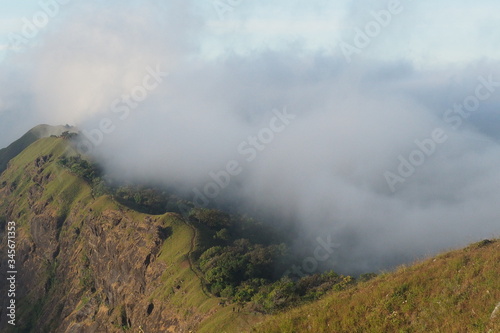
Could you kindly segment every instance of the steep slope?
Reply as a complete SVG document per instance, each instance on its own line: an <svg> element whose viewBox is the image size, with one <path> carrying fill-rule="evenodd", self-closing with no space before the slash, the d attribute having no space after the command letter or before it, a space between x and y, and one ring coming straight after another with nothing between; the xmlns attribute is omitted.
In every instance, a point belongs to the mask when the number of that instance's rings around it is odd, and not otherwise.
<svg viewBox="0 0 500 333"><path fill-rule="evenodd" d="M253 331L262 333L283 332L430 332L500 332L500 240L479 242L464 249L443 254L408 267L402 267L394 273L385 274L367 282L358 284L348 290L331 294L320 301L280 314L257 326Z"/></svg>
<svg viewBox="0 0 500 333"><path fill-rule="evenodd" d="M500 332L500 241L483 241L458 251L453 251L352 286L348 290L332 292L320 300L270 317L235 310L203 290L197 270L192 267L190 254L198 249L201 230L173 213L158 215L143 214L121 205L108 196L96 197L88 183L59 164L61 157L77 154L63 138L45 138L35 142L11 160L8 168L0 176L0 293L2 301L0 312L0 332L246 332L252 329L256 332ZM6 278L7 266L6 221L16 221L16 263L18 272L16 294L16 328L7 324L6 298L7 292Z"/></svg>
<svg viewBox="0 0 500 333"><path fill-rule="evenodd" d="M192 228L176 214L152 215L142 214L120 205L107 196L94 198L89 184L56 163L61 156L76 154L63 138L46 138L37 141L11 160L8 168L0 175L0 253L2 253L1 280L6 281L6 221L15 221L17 228L16 242L17 280L16 300L17 308L15 329L6 323L6 284L1 284L2 305L0 316L0 332L121 332L129 329L133 332L241 332L260 318L252 314L238 313L221 304L219 300L204 293L199 279L190 267L188 254L196 244L195 234Z"/></svg>
<svg viewBox="0 0 500 333"><path fill-rule="evenodd" d="M4 171L7 167L9 161L20 153L30 145L37 140L41 138L48 137L52 135L60 136L65 131L71 132L75 132L77 130L73 127L69 126L55 126L45 125L41 124L33 128L25 134L19 139L14 142L7 147L0 150L0 173Z"/></svg>

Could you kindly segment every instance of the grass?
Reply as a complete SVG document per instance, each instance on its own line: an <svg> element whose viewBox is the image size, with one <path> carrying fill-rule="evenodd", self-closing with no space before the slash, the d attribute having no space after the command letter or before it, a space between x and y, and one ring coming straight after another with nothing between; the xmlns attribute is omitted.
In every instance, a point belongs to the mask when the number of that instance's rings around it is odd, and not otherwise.
<svg viewBox="0 0 500 333"><path fill-rule="evenodd" d="M493 319L489 318L500 300L500 276L498 266L500 259L500 240L476 243L464 249L450 252L415 264L409 267L402 267L393 272L356 285L345 291L332 293L321 300L272 317L252 331L269 333L278 332L399 332L500 332L500 318Z"/></svg>
<svg viewBox="0 0 500 333"><path fill-rule="evenodd" d="M162 284L153 294L154 298L170 303L180 317L186 319L195 315L200 316L201 320L195 326L198 333L208 332L240 332L249 327L255 319L253 314L242 312L233 312L231 306L219 306L221 300L212 296L207 296L203 291L200 280L190 268L187 258L192 240L195 236L193 230L183 222L177 214L169 214L162 215L163 225L172 229L172 236L163 244L157 260L163 261L167 267L161 278Z"/></svg>
<svg viewBox="0 0 500 333"><path fill-rule="evenodd" d="M39 138L36 134L29 131L19 139L14 142L7 147L0 150L0 173L4 171L7 167L9 161L20 153L31 144Z"/></svg>
<svg viewBox="0 0 500 333"><path fill-rule="evenodd" d="M157 300L169 307L172 313L180 319L190 323L193 331L200 332L240 332L249 327L260 317L243 312L233 312L231 306L224 307L219 304L221 300L204 293L200 280L189 266L188 255L196 251L196 245L201 241L198 232L181 220L179 215L172 213L161 215L150 215L135 211L121 205L108 196L93 197L91 188L88 183L57 163L61 156L77 154L64 139L51 137L38 140L12 159L9 168L2 173L0 180L7 181L12 189L7 198L14 198L16 205L11 205L12 211L11 216L17 217L19 237L31 237L31 227L34 216L33 207L43 204L43 212L54 217L58 222L59 238L75 235L75 230L84 228L84 222L88 217L97 218L111 211L119 212L131 220L139 227L146 218L158 219L162 226L169 229L171 233L162 246L156 260L164 263L166 267L158 287L145 297L151 301ZM50 283L50 291L42 299L33 294L24 300L20 300L23 304L20 319L31 318L33 322L45 311L43 307L47 302L47 298L57 291L57 284ZM92 277L91 268L85 268L81 261L77 260L83 275L75 282L82 290L82 297L75 310L81 309L90 299L90 293L85 289L90 289ZM57 266L53 265L53 270L48 270L38 277L41 283L57 281ZM130 225L123 235L125 243L136 231ZM35 162L40 156L47 156L47 162L38 167ZM111 316L120 316L120 306L112 310ZM75 238L77 242L82 242L78 247L85 248L85 239ZM0 202L0 211L4 211L8 202ZM44 179L43 186L37 185L37 179ZM41 193L29 194L37 188ZM28 327L27 332L35 328ZM11 186L14 180L15 186Z"/></svg>
<svg viewBox="0 0 500 333"><path fill-rule="evenodd" d="M161 282L155 290L145 296L148 300L162 302L180 319L190 322L193 331L201 333L206 332L321 332L489 332L500 332L500 315L492 319L491 315L500 300L500 276L498 266L500 259L500 241L482 241L461 250L452 251L407 267L401 267L394 272L383 274L366 282L359 283L344 291L333 291L322 299L276 315L266 317L243 310L233 311L233 305L220 306L221 299L205 294L200 281L189 265L188 255L198 256L197 248L206 242L202 227L186 225L177 214L149 215L135 211L121 205L108 196L93 197L89 184L55 162L62 156L75 153L62 138L46 138L35 142L10 161L10 167L1 174L0 184L7 180L10 187L9 197L16 201L11 214L18 223L19 237L30 237L30 220L33 216L32 208L44 204L43 211L63 222L60 226L60 237L75 234L75 230L80 229L88 216L97 217L110 211L119 212L140 225L146 218L159 219L160 223L172 232L163 244L156 259L164 263L166 269L160 278ZM41 315L45 300L34 297L31 301L21 300L20 318L35 317ZM45 272L46 278L57 281L57 266L51 266L52 270ZM51 156L43 166L36 166L34 161L41 156ZM135 231L130 227L124 234L125 242ZM79 307L90 301L84 292ZM42 186L36 185L39 178L48 179ZM0 211L4 211L8 202L0 202ZM52 283L50 293L55 292L58 283ZM84 239L74 238L84 246ZM88 284L91 274L82 283ZM40 196L29 192L40 191Z"/></svg>
<svg viewBox="0 0 500 333"><path fill-rule="evenodd" d="M39 139L43 137L48 136L52 134L58 135L65 131L72 130L72 129L61 126L38 125L27 132L22 137L15 141L7 147L0 150L0 173L4 171L7 168L8 162L19 154L30 145Z"/></svg>

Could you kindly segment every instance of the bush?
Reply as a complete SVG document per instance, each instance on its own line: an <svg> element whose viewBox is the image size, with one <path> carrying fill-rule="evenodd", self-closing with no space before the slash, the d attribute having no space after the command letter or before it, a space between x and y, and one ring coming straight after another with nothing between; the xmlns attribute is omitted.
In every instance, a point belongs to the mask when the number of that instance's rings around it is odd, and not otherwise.
<svg viewBox="0 0 500 333"><path fill-rule="evenodd" d="M216 239L226 242L231 240L231 236L229 230L228 231L227 227L216 232L215 236L213 237Z"/></svg>
<svg viewBox="0 0 500 333"><path fill-rule="evenodd" d="M272 279L274 266L282 257L285 249L285 245L275 245L265 246L257 244L252 244L248 239L240 239L235 241L229 246L224 247L220 246L214 246L203 252L199 259L199 266L211 290L218 296L225 288L232 287L225 292L226 297L234 296L236 291L240 292L239 297L247 299L251 296L245 295L244 289L238 288L243 285L250 289L256 286L256 280L261 285L263 280L268 281ZM249 295L253 293L247 290ZM233 291L229 295L229 290Z"/></svg>
<svg viewBox="0 0 500 333"><path fill-rule="evenodd" d="M224 228L231 227L231 220L230 215L224 212L218 211L220 210L201 208L193 208L190 213L189 216L196 221L204 224L211 228L219 230Z"/></svg>
<svg viewBox="0 0 500 333"><path fill-rule="evenodd" d="M81 177L91 184L94 182L99 180L102 173L100 169L97 165L91 163L85 159L84 159L79 155L75 156L71 156L69 157L65 156L61 157L58 163L62 166L68 168L72 172Z"/></svg>
<svg viewBox="0 0 500 333"><path fill-rule="evenodd" d="M365 274L361 274L358 279L359 282L365 282L370 280L376 277L378 275L375 273L363 273Z"/></svg>
<svg viewBox="0 0 500 333"><path fill-rule="evenodd" d="M296 290L295 283L290 278L286 277L270 285L263 287L252 299L253 303L257 310L267 313L272 313L278 310L284 309L299 300Z"/></svg>

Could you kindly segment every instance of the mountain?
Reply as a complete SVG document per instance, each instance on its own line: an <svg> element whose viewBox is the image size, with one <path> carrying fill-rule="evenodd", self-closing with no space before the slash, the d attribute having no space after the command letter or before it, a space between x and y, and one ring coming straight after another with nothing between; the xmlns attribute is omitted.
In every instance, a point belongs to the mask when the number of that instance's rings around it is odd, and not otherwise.
<svg viewBox="0 0 500 333"><path fill-rule="evenodd" d="M0 332L7 332L218 332L492 332L500 332L500 240L487 240L376 276L368 274L357 279L329 272L305 277L297 281L270 276L271 270L283 271L281 239L276 240L271 231L249 220L239 219L220 211L196 208L188 202L170 197L166 200L153 190L125 186L112 191L103 183L99 168L73 148L70 136L57 136L69 128L41 126L32 130L1 153L7 166L0 174L0 291L2 297L0 312ZM12 287L7 282L12 257L15 261L15 297L4 297ZM15 256L7 257L9 230L15 221ZM15 328L8 323L10 299L15 299Z"/></svg>
<svg viewBox="0 0 500 333"><path fill-rule="evenodd" d="M0 253L7 254L6 233L7 222L16 221L16 306L16 327L12 328L7 322L7 298L2 297L0 332L122 332L131 328L135 332L237 332L250 327L256 316L252 313L236 311L205 291L196 271L192 265L190 255L198 243L197 231L176 213L156 215L144 214L125 207L106 195L95 197L90 184L58 162L61 158L77 154L64 138L49 137L36 141L11 160L8 168L0 175ZM1 282L6 281L6 257L2 255ZM7 295L8 284L1 283L0 294Z"/></svg>
<svg viewBox="0 0 500 333"><path fill-rule="evenodd" d="M256 327L253 332L269 333L280 332L350 332L486 332L491 333L500 332L500 240L484 240L460 250L451 251L409 266L400 267L396 272L383 274L369 281L358 284L347 290L333 293L316 302L276 315Z"/></svg>
<svg viewBox="0 0 500 333"><path fill-rule="evenodd" d="M19 139L14 142L7 147L0 150L0 173L4 171L7 167L9 161L20 153L26 148L38 139L54 135L58 136L67 131L71 133L76 133L76 128L68 125L64 126L52 126L43 124L35 127L30 130Z"/></svg>

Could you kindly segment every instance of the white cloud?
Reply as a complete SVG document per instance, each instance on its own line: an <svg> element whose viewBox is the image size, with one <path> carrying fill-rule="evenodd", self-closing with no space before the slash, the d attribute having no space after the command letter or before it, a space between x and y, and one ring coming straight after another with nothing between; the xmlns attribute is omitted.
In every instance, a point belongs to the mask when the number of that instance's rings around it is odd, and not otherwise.
<svg viewBox="0 0 500 333"><path fill-rule="evenodd" d="M231 159L244 160L236 147L268 124L272 109L286 107L297 119L260 153L219 199L239 199L238 204L298 221L312 237L332 231L342 239L343 268L354 270L373 269L498 232L497 213L500 149L497 132L487 129L500 105L500 96L486 100L480 112L470 117L460 131L447 130L451 139L395 194L390 193L383 177L384 171L397 167L398 155L411 153L417 139L425 138L436 127L444 126L442 115L453 104L461 101L473 91L478 76L493 73L496 80L500 80L497 51L489 52L493 37L477 33L496 25L484 8L469 12L478 16L462 25L467 9L444 12L447 7L428 2L413 3L350 65L339 53L334 36L352 37L352 26L364 26L372 8L384 8L388 3L344 2L342 8L333 8L325 1L313 2L310 6L296 0L280 12L279 2L265 3L261 9L257 3L243 2L228 21L218 22L212 8L184 0L171 1L161 7L92 1L77 5L70 10L58 29L49 30L35 47L5 61L1 66L3 110L0 114L0 131L4 143L33 122L65 123L76 122L85 130L94 130L103 117L110 117L117 127L96 150L110 170L126 176L183 185L188 190L210 180L209 172L219 170ZM155 68L158 63L170 76L122 121L109 109L112 102L141 83L148 66ZM236 29L223 30L236 24ZM488 55L490 60L477 60Z"/></svg>

